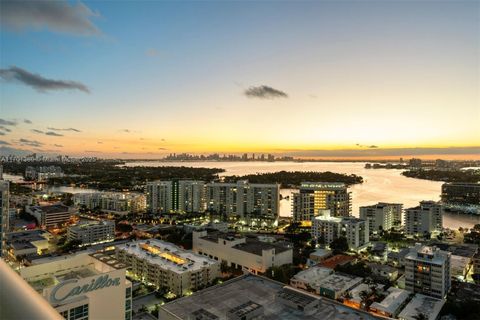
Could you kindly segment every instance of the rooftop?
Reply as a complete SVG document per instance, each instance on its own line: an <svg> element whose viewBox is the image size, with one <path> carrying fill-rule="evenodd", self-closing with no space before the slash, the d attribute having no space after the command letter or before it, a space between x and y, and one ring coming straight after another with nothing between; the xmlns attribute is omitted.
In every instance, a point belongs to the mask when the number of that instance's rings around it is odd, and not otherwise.
<svg viewBox="0 0 480 320"><path fill-rule="evenodd" d="M409 320L415 320L418 314L424 314L428 320L432 320L436 319L442 308L445 302L445 300L438 299L424 295L416 294L414 297L405 307L400 313L398 317L402 319Z"/></svg>
<svg viewBox="0 0 480 320"><path fill-rule="evenodd" d="M114 226L116 222L107 220L103 220L101 221L90 221L82 223L80 223L74 226L69 227L70 230L77 231L84 229L92 228L95 227L111 225Z"/></svg>
<svg viewBox="0 0 480 320"><path fill-rule="evenodd" d="M336 255L332 257L327 259L318 265L319 266L327 268L333 269L338 265L343 265L352 261L356 260L356 258L351 256L345 255Z"/></svg>
<svg viewBox="0 0 480 320"><path fill-rule="evenodd" d="M189 271L194 271L199 270L209 265L217 264L219 262L204 256L196 254L190 251L184 250L173 244L159 240L152 239L150 240L135 241L117 246L115 249L124 251L139 258L146 260L150 263L158 265L160 268L169 270L177 273L181 273Z"/></svg>
<svg viewBox="0 0 480 320"><path fill-rule="evenodd" d="M333 269L315 266L310 268L309 268L302 271L293 276L291 280L301 281L309 284L309 286L315 289L319 287L319 283L324 279L333 273Z"/></svg>
<svg viewBox="0 0 480 320"><path fill-rule="evenodd" d="M336 273L331 275L320 281L319 286L323 288L330 289L335 292L339 292L347 290L351 288L361 282L364 278L346 274Z"/></svg>
<svg viewBox="0 0 480 320"><path fill-rule="evenodd" d="M41 211L45 213L61 213L70 211L70 209L69 207L59 203L59 204L50 205L38 206L34 206L30 208L33 210L37 210Z"/></svg>
<svg viewBox="0 0 480 320"><path fill-rule="evenodd" d="M370 287L374 285L377 290L377 292L383 290L384 286L385 285L378 284L370 285L366 283L362 283L350 290L351 298L348 300L354 301L360 303L362 300L361 296L360 298L360 293L363 291L371 292Z"/></svg>
<svg viewBox="0 0 480 320"><path fill-rule="evenodd" d="M375 302L369 307L394 315L402 305L408 298L410 294L408 291L394 287L390 287L387 291L388 295L380 302Z"/></svg>
<svg viewBox="0 0 480 320"><path fill-rule="evenodd" d="M298 290L286 287L281 283L262 277L249 274L232 279L224 283L196 292L192 295L175 300L162 306L160 310L179 319L189 319L195 312L195 316L201 315L203 317L195 319L214 319L227 320L227 314L233 310L257 310L263 307L261 319L268 320L284 319L289 320L355 320L359 319L370 320L376 319L367 314ZM312 308L305 312L298 309L311 304Z"/></svg>
<svg viewBox="0 0 480 320"><path fill-rule="evenodd" d="M438 247L426 246L420 244L416 244L415 247L410 248L409 253L404 258L407 259L419 261L423 261L439 265L443 264L447 258L447 255L451 254L445 251L441 251Z"/></svg>

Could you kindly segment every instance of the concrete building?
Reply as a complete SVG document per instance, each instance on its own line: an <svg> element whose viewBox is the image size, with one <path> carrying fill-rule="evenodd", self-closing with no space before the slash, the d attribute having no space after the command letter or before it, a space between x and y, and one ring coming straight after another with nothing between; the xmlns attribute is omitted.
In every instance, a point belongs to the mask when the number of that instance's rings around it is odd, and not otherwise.
<svg viewBox="0 0 480 320"><path fill-rule="evenodd" d="M375 302L370 305L370 312L372 312L383 317L396 318L399 313L403 308L408 300L410 292L405 290L393 287L391 287L387 290L387 294L383 300L379 302Z"/></svg>
<svg viewBox="0 0 480 320"><path fill-rule="evenodd" d="M64 176L63 170L58 166L44 166L36 167L28 166L25 170L25 178L28 180L45 181L49 179L50 178L60 178Z"/></svg>
<svg viewBox="0 0 480 320"><path fill-rule="evenodd" d="M5 249L6 233L9 229L9 182L4 180L0 180L0 257L5 253Z"/></svg>
<svg viewBox="0 0 480 320"><path fill-rule="evenodd" d="M225 282L219 285L207 288L190 296L181 298L165 304L160 307L159 320L199 319L210 320L250 320L254 319L273 320L283 319L296 320L373 320L374 317L360 310L354 310L340 304L335 303L306 292L289 287L267 278L247 274Z"/></svg>
<svg viewBox="0 0 480 320"><path fill-rule="evenodd" d="M27 206L25 211L35 217L38 223L41 227L49 228L60 227L64 225L69 221L71 217L76 211L69 207L60 203L58 204L42 206Z"/></svg>
<svg viewBox="0 0 480 320"><path fill-rule="evenodd" d="M93 193L80 193L74 194L73 199L75 205L80 207L84 206L88 209L92 210L97 209L107 212L120 215L125 215L129 213L134 213L143 212L146 207L146 200L144 194L125 192L97 192Z"/></svg>
<svg viewBox="0 0 480 320"><path fill-rule="evenodd" d="M348 190L346 185L342 183L305 182L303 182L300 187L299 191L293 194L293 217L294 221L303 223L307 225L311 224L315 217L319 214L320 210L330 210L333 217L337 217L341 216L346 217L351 215L351 194Z"/></svg>
<svg viewBox="0 0 480 320"><path fill-rule="evenodd" d="M163 181L160 180L156 181L146 182L147 211L153 213L187 213L204 212L206 207L205 190L205 184L203 181L187 180L179 180Z"/></svg>
<svg viewBox="0 0 480 320"><path fill-rule="evenodd" d="M312 265L314 265L322 262L329 258L333 255L332 251L330 250L320 248L318 249L317 249L309 255L309 260L306 262Z"/></svg>
<svg viewBox="0 0 480 320"><path fill-rule="evenodd" d="M101 253L90 254L82 253L73 256L56 258L44 263L20 269L20 275L37 291L66 319L75 319L79 320L96 319L114 320L121 319L130 320L132 299L131 283L125 278L126 266L112 258Z"/></svg>
<svg viewBox="0 0 480 320"><path fill-rule="evenodd" d="M219 232L213 232L201 231L199 232L193 231L193 251L219 261L224 261L230 266L241 269L245 271L257 274L266 272L268 268L292 263L293 251L292 247L282 244L262 242L257 239L244 237L233 234L227 234Z"/></svg>
<svg viewBox="0 0 480 320"><path fill-rule="evenodd" d="M398 269L388 265L383 264L371 263L367 263L368 267L370 267L373 276L380 278L386 279L390 281L393 281L397 279L399 275Z"/></svg>
<svg viewBox="0 0 480 320"><path fill-rule="evenodd" d="M434 320L438 319L440 313L446 300L433 298L432 297L420 294L416 294L412 300L408 303L398 316L398 319L403 320L416 320L421 313L428 320Z"/></svg>
<svg viewBox="0 0 480 320"><path fill-rule="evenodd" d="M316 294L335 300L339 298L347 291L351 290L362 282L363 278L351 275L345 274L335 273L320 281L318 285L319 289Z"/></svg>
<svg viewBox="0 0 480 320"><path fill-rule="evenodd" d="M385 285L379 284L374 284L360 283L352 288L352 289L348 291L349 295L345 297L343 303L348 306L352 307L356 309L360 309L365 308L364 302L362 298L362 292L366 292L370 295L373 291L372 289L376 290L376 292L382 292Z"/></svg>
<svg viewBox="0 0 480 320"><path fill-rule="evenodd" d="M315 293L320 291L320 282L329 276L334 273L333 269L315 266L306 269L301 271L295 275L290 279L290 285L295 288Z"/></svg>
<svg viewBox="0 0 480 320"><path fill-rule="evenodd" d="M81 223L77 225L68 227L67 232L67 240L70 241L76 240L77 241L81 241L82 245L90 245L102 243L110 242L115 240L115 221L103 220L105 221L92 221L85 223Z"/></svg>
<svg viewBox="0 0 480 320"><path fill-rule="evenodd" d="M43 230L33 230L29 231L25 231L13 232L7 234L7 238L6 245L8 253L8 257L12 260L17 260L21 256L26 256L34 254L41 255L47 253L55 248L53 241L53 236L49 233Z"/></svg>
<svg viewBox="0 0 480 320"><path fill-rule="evenodd" d="M184 295L209 285L212 281L220 276L220 262L198 254L180 248L173 244L158 240L142 240L121 245L116 247L116 255L117 259L128 265L132 273L143 282L154 284L157 288L166 289L178 296Z"/></svg>
<svg viewBox="0 0 480 320"><path fill-rule="evenodd" d="M329 244L334 240L340 237L345 237L351 249L356 250L364 248L369 242L369 234L368 225L365 220L354 218L356 217L332 217L330 214L330 210L320 210L320 214L313 219L312 231L312 238L316 240L318 243Z"/></svg>
<svg viewBox="0 0 480 320"><path fill-rule="evenodd" d="M403 204L385 203L381 202L374 205L368 206L364 206L360 207L360 218L367 221L369 225L369 230L370 234L375 234L383 230L390 230L398 225L401 225L402 219Z"/></svg>
<svg viewBox="0 0 480 320"><path fill-rule="evenodd" d="M280 184L257 184L246 181L239 181L235 183L209 183L206 185L207 191L207 210L213 213L224 215L228 217L237 217L241 218L256 217L266 217L276 219L279 213L279 206Z"/></svg>
<svg viewBox="0 0 480 320"><path fill-rule="evenodd" d="M405 210L404 224L406 233L413 236L416 235L422 236L426 233L438 233L442 231L443 227L443 206L433 201L422 201L419 206L411 208Z"/></svg>
<svg viewBox="0 0 480 320"><path fill-rule="evenodd" d="M418 244L415 247L411 248L409 253L405 257L405 286L406 290L416 293L420 293L442 299L446 296L451 286L451 253L442 251L435 247L431 247Z"/></svg>

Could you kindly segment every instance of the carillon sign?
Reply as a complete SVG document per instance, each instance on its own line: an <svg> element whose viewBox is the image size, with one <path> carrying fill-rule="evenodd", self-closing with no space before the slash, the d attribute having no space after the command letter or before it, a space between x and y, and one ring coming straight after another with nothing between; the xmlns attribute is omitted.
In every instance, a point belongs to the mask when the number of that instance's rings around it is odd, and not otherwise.
<svg viewBox="0 0 480 320"><path fill-rule="evenodd" d="M110 278L109 275L103 275L95 279L92 279L91 282L83 285L73 287L70 291L65 290L69 284L73 284L78 282L78 280L70 280L63 282L58 285L51 291L50 296L50 300L54 303L60 303L67 299L86 293L90 292L104 288L114 286L120 286L120 278Z"/></svg>

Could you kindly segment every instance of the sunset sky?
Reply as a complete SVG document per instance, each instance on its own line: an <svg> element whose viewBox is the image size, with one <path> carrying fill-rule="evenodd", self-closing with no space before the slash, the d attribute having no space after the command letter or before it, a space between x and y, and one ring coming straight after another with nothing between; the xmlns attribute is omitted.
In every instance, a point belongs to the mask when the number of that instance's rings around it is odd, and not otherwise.
<svg viewBox="0 0 480 320"><path fill-rule="evenodd" d="M0 59L0 146L3 153L24 150L80 156L157 158L169 153L260 152L318 157L396 157L400 155L441 156L445 158L480 157L480 1L363 1L273 2L220 2L101 1L1 2Z"/></svg>

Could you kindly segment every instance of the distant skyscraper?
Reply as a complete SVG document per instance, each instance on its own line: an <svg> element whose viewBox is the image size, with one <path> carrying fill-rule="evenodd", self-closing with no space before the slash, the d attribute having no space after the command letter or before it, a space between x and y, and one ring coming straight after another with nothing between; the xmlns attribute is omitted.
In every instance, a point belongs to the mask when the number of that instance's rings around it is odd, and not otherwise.
<svg viewBox="0 0 480 320"><path fill-rule="evenodd" d="M411 248L409 253L405 257L405 289L415 293L419 293L443 299L450 289L451 283L451 273L450 269L451 253L439 249L435 247L424 246L418 243L415 247Z"/></svg>
<svg viewBox="0 0 480 320"><path fill-rule="evenodd" d="M5 249L5 243L6 239L5 235L9 228L9 182L4 180L0 180L0 258L3 254Z"/></svg>
<svg viewBox="0 0 480 320"><path fill-rule="evenodd" d="M381 230L389 230L394 227L397 222L401 225L402 217L403 204L383 203L377 203L379 204L368 206L364 206L360 207L360 218L366 220L369 225L369 230L370 234L376 233Z"/></svg>
<svg viewBox="0 0 480 320"><path fill-rule="evenodd" d="M315 216L319 215L319 210L330 210L332 216L337 217L341 216L346 217L351 215L351 203L350 205L351 194L344 183L307 182L302 182L299 192L293 194L293 215L294 221L311 223Z"/></svg>
<svg viewBox="0 0 480 320"><path fill-rule="evenodd" d="M405 212L404 224L406 233L410 235L421 235L425 233L441 232L443 227L443 206L433 201L422 201L419 206L411 208L406 209Z"/></svg>

